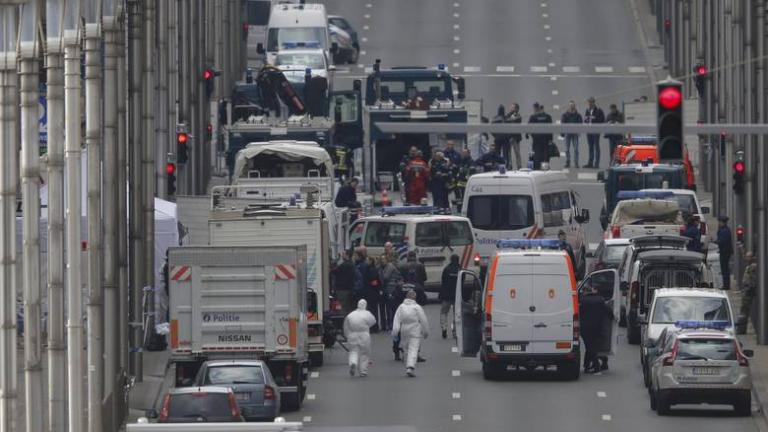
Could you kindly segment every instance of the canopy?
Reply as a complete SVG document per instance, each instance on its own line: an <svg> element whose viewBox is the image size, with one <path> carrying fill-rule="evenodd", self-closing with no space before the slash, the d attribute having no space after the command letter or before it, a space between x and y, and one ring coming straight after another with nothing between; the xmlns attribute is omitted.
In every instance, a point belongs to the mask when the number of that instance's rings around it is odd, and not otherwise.
<svg viewBox="0 0 768 432"><path fill-rule="evenodd" d="M299 161L307 159L311 159L316 166L324 166L329 177L333 178L333 162L330 156L326 150L313 142L293 141L274 141L262 143L251 143L237 154L232 179L235 180L240 177L247 177L247 171L248 161L261 155L276 155L288 161Z"/></svg>
<svg viewBox="0 0 768 432"><path fill-rule="evenodd" d="M612 225L623 225L643 223L652 223L675 224L682 225L683 221L680 212L679 204L675 201L668 200L646 199L633 199L619 202L614 211L612 221Z"/></svg>

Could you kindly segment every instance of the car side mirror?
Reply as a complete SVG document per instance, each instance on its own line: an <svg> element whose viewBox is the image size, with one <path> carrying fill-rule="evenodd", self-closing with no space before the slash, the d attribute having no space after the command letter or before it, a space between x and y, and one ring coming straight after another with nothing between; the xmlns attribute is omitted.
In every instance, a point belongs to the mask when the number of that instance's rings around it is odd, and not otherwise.
<svg viewBox="0 0 768 432"><path fill-rule="evenodd" d="M159 417L159 413L154 409L150 409L145 412L145 417L149 419L156 419Z"/></svg>
<svg viewBox="0 0 768 432"><path fill-rule="evenodd" d="M457 87L457 97L459 100L463 100L466 96L465 81L463 77L459 77L456 81Z"/></svg>
<svg viewBox="0 0 768 432"><path fill-rule="evenodd" d="M330 52L333 54L337 54L339 50L339 47L337 42L333 42L331 45Z"/></svg>
<svg viewBox="0 0 768 432"><path fill-rule="evenodd" d="M605 175L603 171L599 171L597 174L597 180L600 182L604 182L605 180Z"/></svg>
<svg viewBox="0 0 768 432"><path fill-rule="evenodd" d="M261 55L265 54L265 50L262 42L258 43L256 49L257 53Z"/></svg>
<svg viewBox="0 0 768 432"><path fill-rule="evenodd" d="M754 357L754 351L750 349L746 349L745 351L744 349L742 353L747 357L750 358Z"/></svg>
<svg viewBox="0 0 768 432"><path fill-rule="evenodd" d="M701 213L704 214L710 214L710 207L703 206L705 207L701 207Z"/></svg>
<svg viewBox="0 0 768 432"><path fill-rule="evenodd" d="M588 209L582 209L581 212L581 218L583 222L579 222L582 223L588 223L590 220L590 213Z"/></svg>

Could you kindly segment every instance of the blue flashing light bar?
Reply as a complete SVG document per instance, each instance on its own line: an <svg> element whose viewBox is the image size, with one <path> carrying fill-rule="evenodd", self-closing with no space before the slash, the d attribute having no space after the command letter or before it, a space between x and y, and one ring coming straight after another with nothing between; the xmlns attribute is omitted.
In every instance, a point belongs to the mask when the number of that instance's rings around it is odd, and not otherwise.
<svg viewBox="0 0 768 432"><path fill-rule="evenodd" d="M432 206L397 206L393 207L388 207L382 208L382 215L410 215L427 214L431 214L435 213L435 208Z"/></svg>
<svg viewBox="0 0 768 432"><path fill-rule="evenodd" d="M706 329L723 330L731 326L730 322L726 320L679 320L675 322L675 327L683 329Z"/></svg>
<svg viewBox="0 0 768 432"><path fill-rule="evenodd" d="M630 143L633 144L653 144L657 142L658 140L657 136L653 135L633 135L630 139Z"/></svg>
<svg viewBox="0 0 768 432"><path fill-rule="evenodd" d="M444 64L439 64L438 66L438 70L446 70L446 65Z"/></svg>
<svg viewBox="0 0 768 432"><path fill-rule="evenodd" d="M621 200L632 199L663 199L673 197L674 193L670 191L619 191L617 194L617 199Z"/></svg>
<svg viewBox="0 0 768 432"><path fill-rule="evenodd" d="M319 41L307 41L305 42L283 42L281 46L285 49L291 49L302 48L315 49L321 47Z"/></svg>
<svg viewBox="0 0 768 432"><path fill-rule="evenodd" d="M496 245L498 249L526 249L539 248L558 249L560 246L560 241L556 239L514 239L512 240L501 240L497 241Z"/></svg>

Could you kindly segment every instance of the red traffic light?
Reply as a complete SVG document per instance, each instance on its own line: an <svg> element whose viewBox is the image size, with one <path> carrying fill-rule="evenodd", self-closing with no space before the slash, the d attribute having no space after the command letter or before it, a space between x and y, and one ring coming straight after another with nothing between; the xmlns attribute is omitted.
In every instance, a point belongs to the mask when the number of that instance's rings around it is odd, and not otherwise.
<svg viewBox="0 0 768 432"><path fill-rule="evenodd" d="M746 230L742 227L740 226L736 228L736 235L739 236L744 235L745 231Z"/></svg>
<svg viewBox="0 0 768 432"><path fill-rule="evenodd" d="M166 165L166 173L169 175L174 175L175 173L176 167L175 163L171 162L167 162Z"/></svg>
<svg viewBox="0 0 768 432"><path fill-rule="evenodd" d="M679 88L673 87L664 87L660 92L658 96L658 100L660 105L664 108L669 110L678 108L682 102L682 94Z"/></svg>
<svg viewBox="0 0 768 432"><path fill-rule="evenodd" d="M211 134L213 130L213 126L212 124L208 124L207 127L207 133L210 134Z"/></svg>
<svg viewBox="0 0 768 432"><path fill-rule="evenodd" d="M733 165L733 169L735 173L739 174L743 174L745 171L745 165L744 161L735 161Z"/></svg>
<svg viewBox="0 0 768 432"><path fill-rule="evenodd" d="M696 74L700 76L704 76L706 75L708 71L705 65L698 65L695 69Z"/></svg>
<svg viewBox="0 0 768 432"><path fill-rule="evenodd" d="M213 78L214 76L214 75L213 71L209 69L205 69L203 73L203 77L205 80L209 80Z"/></svg>
<svg viewBox="0 0 768 432"><path fill-rule="evenodd" d="M188 134L184 132L178 132L177 135L177 143L182 144L186 144L188 140Z"/></svg>

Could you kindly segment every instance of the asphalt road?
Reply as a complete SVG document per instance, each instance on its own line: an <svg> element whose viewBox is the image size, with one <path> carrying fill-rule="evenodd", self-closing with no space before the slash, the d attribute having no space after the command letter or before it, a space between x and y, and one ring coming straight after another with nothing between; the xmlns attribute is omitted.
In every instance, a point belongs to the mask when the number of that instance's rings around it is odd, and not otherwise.
<svg viewBox="0 0 768 432"><path fill-rule="evenodd" d="M435 304L427 307L432 336L425 341L422 351L428 362L419 364L416 378L405 377L403 364L393 360L389 336L382 334L374 335L372 364L367 378L351 378L348 374L346 353L339 347L326 352L325 365L314 373L310 379L307 398L302 412L285 415L288 420L304 420L307 431L349 431L414 432L475 430L480 431L497 431L512 430L537 431L589 430L660 431L695 430L699 432L732 430L743 432L761 430L762 419L757 413L751 418L734 417L729 406L687 406L668 417L660 417L650 410L647 393L643 385L636 347L621 346L616 356L610 360L610 370L600 375L583 375L576 382L562 382L545 373L518 375L499 382L483 381L479 359L460 358L453 350L456 345L451 338L442 340L439 333L439 306Z"/></svg>

